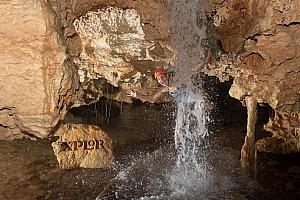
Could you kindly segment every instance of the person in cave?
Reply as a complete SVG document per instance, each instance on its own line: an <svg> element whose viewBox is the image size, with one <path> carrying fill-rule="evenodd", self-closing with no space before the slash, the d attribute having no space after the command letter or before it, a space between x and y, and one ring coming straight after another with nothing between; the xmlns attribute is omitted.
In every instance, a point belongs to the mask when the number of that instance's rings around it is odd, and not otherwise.
<svg viewBox="0 0 300 200"><path fill-rule="evenodd" d="M162 87L159 88L155 94L151 95L145 95L137 91L130 89L129 88L126 92L127 95L132 97L135 98L144 99L142 100L148 101L152 103L156 102L162 95L162 94L167 92L173 97L178 96L176 95L177 89L178 88L174 85L176 84L170 84L169 76L167 74L166 70L162 68L158 68L154 73L154 76L157 81Z"/></svg>
<svg viewBox="0 0 300 200"><path fill-rule="evenodd" d="M145 95L137 91L130 89L129 88L126 92L127 96L130 96L134 98L143 99L143 100L148 101L152 103L156 102L162 95L164 93L169 93L173 98L177 98L182 95L180 94L182 90L179 89L176 85L171 83L170 79L165 69L161 68L159 68L154 72L154 76L157 81L162 87L159 88L155 94L151 95ZM175 132L174 136L175 148L179 150L180 144L181 146L180 141L178 135L178 127L180 123L180 113L183 113L178 111L177 113L176 124Z"/></svg>
<svg viewBox="0 0 300 200"><path fill-rule="evenodd" d="M174 81L170 77L167 73L165 69L159 68L154 72L154 76L158 83L162 86L152 95L145 95L140 92L130 89L126 91L127 96L144 100L153 103L157 101L161 97L163 93L169 93L176 101L178 106L176 120L176 124L174 136L175 149L180 150L186 151L186 147L193 143L193 141L200 141L207 135L207 130L205 126L210 118L206 115L213 107L213 103L208 100L204 94L199 94L200 89L195 87L191 91L186 84L180 84L180 86L176 85Z"/></svg>

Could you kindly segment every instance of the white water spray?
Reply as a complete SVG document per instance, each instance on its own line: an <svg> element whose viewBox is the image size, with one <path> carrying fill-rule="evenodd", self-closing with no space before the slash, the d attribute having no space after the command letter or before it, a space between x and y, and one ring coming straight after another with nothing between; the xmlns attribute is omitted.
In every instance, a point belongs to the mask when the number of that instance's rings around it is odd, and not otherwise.
<svg viewBox="0 0 300 200"><path fill-rule="evenodd" d="M205 11L207 0L170 0L169 4L171 37L173 46L176 51L177 58L174 64L174 83L179 89L176 134L180 142L180 149L178 152L175 166L173 166L174 162L174 150L167 147L161 147L155 151L148 154L134 157L131 165L122 167L118 175L115 180L120 181L114 195L111 199L133 199L148 200L159 199L163 200L168 199L172 200L191 199L244 199L242 194L239 193L240 185L233 182L232 175L226 175L227 171L231 172L235 165L235 160L234 153L231 149L222 150L216 153L207 147L206 136L208 136L208 131L207 127L209 120L207 105L202 83L201 76L195 74L194 70L204 63L205 55L204 50L206 38ZM214 158L220 163L216 166L210 164ZM99 196L98 200L109 199L108 195L103 197Z"/></svg>
<svg viewBox="0 0 300 200"><path fill-rule="evenodd" d="M170 176L169 180L171 189L180 195L193 192L189 190L199 190L205 191L210 185L211 181L208 175L210 167L206 161L207 158L202 150L204 145L203 141L208 134L207 126L209 119L206 107L205 94L203 90L201 77L195 75L194 69L203 63L205 57L204 48L204 44L206 40L205 10L206 4L206 0L170 0L169 6L170 12L170 23L172 43L176 50L175 73L174 80L175 84L180 91L178 101L178 107L176 123L176 135L180 142L180 149L178 153L177 164Z"/></svg>

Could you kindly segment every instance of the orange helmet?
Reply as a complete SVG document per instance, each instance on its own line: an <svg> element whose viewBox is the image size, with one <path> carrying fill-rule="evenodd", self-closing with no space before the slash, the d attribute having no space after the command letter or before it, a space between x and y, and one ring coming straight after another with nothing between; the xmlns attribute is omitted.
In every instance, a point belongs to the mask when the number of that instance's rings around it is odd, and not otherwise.
<svg viewBox="0 0 300 200"><path fill-rule="evenodd" d="M161 75L164 75L162 74L166 75L166 70L162 68L157 69L154 73L154 75L155 79Z"/></svg>

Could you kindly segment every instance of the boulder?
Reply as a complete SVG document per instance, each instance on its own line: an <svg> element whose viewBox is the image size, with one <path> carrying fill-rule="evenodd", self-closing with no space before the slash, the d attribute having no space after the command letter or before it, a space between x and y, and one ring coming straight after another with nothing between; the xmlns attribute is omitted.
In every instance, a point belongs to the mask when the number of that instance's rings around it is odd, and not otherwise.
<svg viewBox="0 0 300 200"><path fill-rule="evenodd" d="M0 20L0 116L0 125L2 129L0 139L10 139L19 138L25 135L32 137L37 137L42 138L48 136L59 120L63 118L67 109L72 103L76 88L79 82L76 77L77 70L66 62L65 48L63 44L63 40L57 31L58 30L56 18L56 14L48 3L48 1L28 1L10 0L10 1L0 1L0 11L2 16Z"/></svg>
<svg viewBox="0 0 300 200"><path fill-rule="evenodd" d="M52 143L52 146L60 167L62 169L68 169L81 167L82 168L102 168L111 167L113 163L114 158L113 153L112 141L105 132L98 127L90 125L78 124L65 124L60 127L57 132L59 136L58 140Z"/></svg>

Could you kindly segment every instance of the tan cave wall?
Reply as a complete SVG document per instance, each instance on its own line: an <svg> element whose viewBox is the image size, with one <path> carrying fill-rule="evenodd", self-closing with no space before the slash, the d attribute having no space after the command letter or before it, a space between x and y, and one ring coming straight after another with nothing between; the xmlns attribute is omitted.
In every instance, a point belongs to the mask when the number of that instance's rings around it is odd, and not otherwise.
<svg viewBox="0 0 300 200"><path fill-rule="evenodd" d="M167 0L146 0L142 1L130 0L62 0L34 0L30 1L6 0L0 2L1 17L0 24L0 139L11 139L25 136L34 137L46 137L54 131L57 125L71 107L93 103L103 96L121 101L131 102L131 99L124 95L124 91L128 88L136 89L146 94L153 94L158 86L152 76L153 71L159 67L169 68L173 63L176 51L170 44L170 36L167 4ZM242 101L247 97L253 97L258 103L269 104L274 111L265 129L273 133L273 137L258 142L260 150L287 153L300 151L300 89L300 55L299 51L300 41L300 0L212 0L207 13L209 19L207 64L199 67L199 71L212 76L216 76L222 81L233 79L230 95ZM220 45L213 46L220 40Z"/></svg>
<svg viewBox="0 0 300 200"><path fill-rule="evenodd" d="M265 103L270 105L274 111L274 115L270 116L269 123L265 125L265 129L273 133L273 137L264 139L258 142L258 147L261 151L291 153L300 151L300 44L300 1L296 0L254 0L250 1L246 0L227 0L223 1L215 1L211 6L213 23L217 30L217 35L222 44L222 48L226 53L221 56L221 63L223 59L223 64L212 64L203 69L209 74L218 76L222 80L228 76L234 78L233 84L229 92L231 96L244 102L245 97L251 96L259 103ZM230 54L234 61L226 59Z"/></svg>
<svg viewBox="0 0 300 200"><path fill-rule="evenodd" d="M100 97L105 96L120 101L130 102L133 100L124 95L124 91L129 88L136 89L143 93L151 94L156 91L158 86L152 76L155 69L161 67L167 68L172 62L174 55L172 47L170 45L167 5L167 0L158 0L154 1L150 0L141 1L129 0L92 0L70 1L62 1L50 0L51 4L59 15L62 31L66 41L66 45L69 53L76 65L80 79L80 84L83 92L76 103L76 106L87 104L97 101Z"/></svg>
<svg viewBox="0 0 300 200"><path fill-rule="evenodd" d="M73 101L69 99L75 92L76 84L70 82L76 78L71 79L68 77L73 76L72 67L65 67L68 64L64 46L60 40L56 27L56 14L46 0L36 1L5 0L0 2L0 10L1 14L0 25L0 108L0 139L6 139L22 137L24 132L27 136L46 137L56 125L66 112L66 107Z"/></svg>
<svg viewBox="0 0 300 200"><path fill-rule="evenodd" d="M68 110L72 107L88 104L98 101L103 96L121 101L131 102L131 98L125 96L124 91L128 88L136 89L149 94L155 92L158 86L152 76L153 71L159 67L167 67L172 62L173 56L172 49L169 44L169 34L166 1L162 0L153 1L149 0L144 1L124 0L120 1L106 0L83 0L79 1L37 0L26 1L13 0L0 2L0 10L2 14L0 21L0 68L0 139L11 139L25 137L37 137L42 138L51 135L56 129Z"/></svg>

